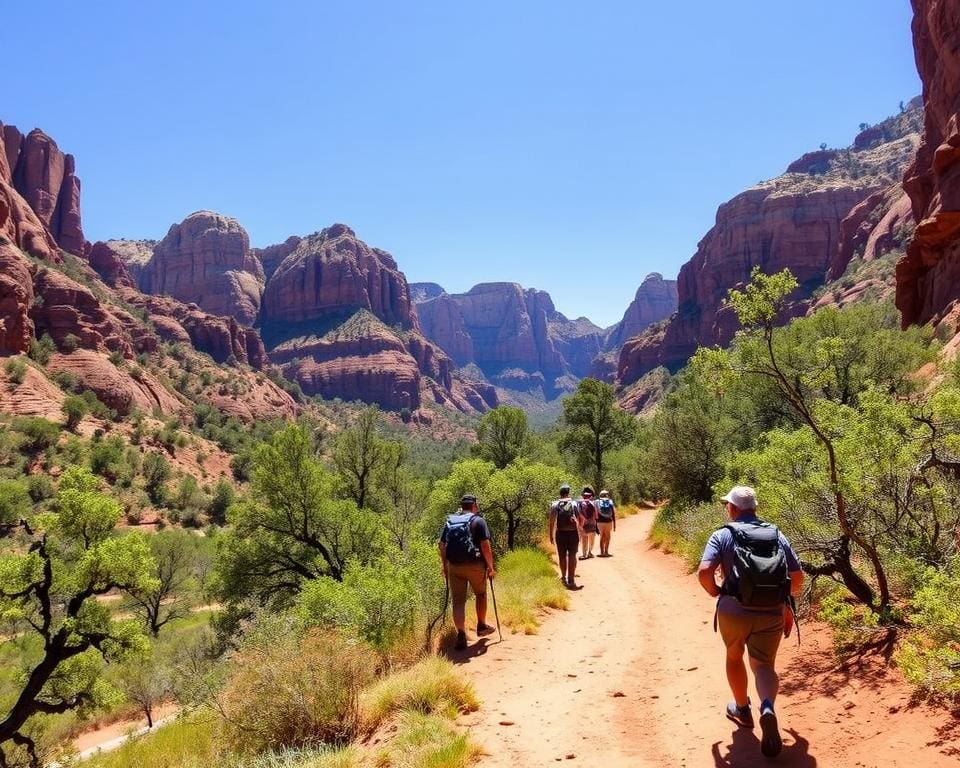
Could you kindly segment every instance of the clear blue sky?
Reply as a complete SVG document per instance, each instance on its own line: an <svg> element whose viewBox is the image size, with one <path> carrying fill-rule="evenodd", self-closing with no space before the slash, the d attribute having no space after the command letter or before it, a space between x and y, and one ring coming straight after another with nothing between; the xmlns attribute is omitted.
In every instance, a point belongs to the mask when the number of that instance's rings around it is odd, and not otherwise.
<svg viewBox="0 0 960 768"><path fill-rule="evenodd" d="M0 120L24 128L41 127L77 157L87 237L158 238L193 209L210 208L238 218L258 246L343 221L363 239L392 253L411 281L435 281L456 292L482 281L508 280L550 291L560 311L606 325L617 321L643 278L651 270L673 278L712 224L717 205L753 183L779 174L792 159L822 143L847 146L862 122L877 122L921 90L913 59L908 0L727 0L571 2L564 0L458 2L332 1L154 3L32 0L4 5L6 80Z"/></svg>

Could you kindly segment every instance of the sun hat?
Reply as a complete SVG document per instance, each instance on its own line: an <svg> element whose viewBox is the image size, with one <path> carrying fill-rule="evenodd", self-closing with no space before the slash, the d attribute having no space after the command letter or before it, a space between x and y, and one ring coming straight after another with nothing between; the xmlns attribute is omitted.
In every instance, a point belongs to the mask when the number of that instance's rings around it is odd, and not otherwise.
<svg viewBox="0 0 960 768"><path fill-rule="evenodd" d="M571 490L571 486L567 483L563 483L559 488L560 492L564 492L564 491L568 492Z"/></svg>
<svg viewBox="0 0 960 768"><path fill-rule="evenodd" d="M744 486L735 486L721 499L725 502L732 503L738 510L745 511L755 510L757 506L756 492L752 487Z"/></svg>
<svg viewBox="0 0 960 768"><path fill-rule="evenodd" d="M599 496L602 497L608 497L609 495L609 491L605 489L600 491Z"/></svg>
<svg viewBox="0 0 960 768"><path fill-rule="evenodd" d="M475 495L468 494L461 497L461 506L472 505L477 504L477 499Z"/></svg>

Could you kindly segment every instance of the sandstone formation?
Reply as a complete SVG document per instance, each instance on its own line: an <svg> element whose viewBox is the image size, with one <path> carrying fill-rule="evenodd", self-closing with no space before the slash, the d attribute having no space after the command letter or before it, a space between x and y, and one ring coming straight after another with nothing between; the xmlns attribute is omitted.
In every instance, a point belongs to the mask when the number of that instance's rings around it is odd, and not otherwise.
<svg viewBox="0 0 960 768"><path fill-rule="evenodd" d="M643 281L637 290L634 298L619 323L609 330L603 346L607 349L619 349L626 340L638 334L651 325L671 316L678 306L678 297L677 280L665 280L660 273L650 273Z"/></svg>
<svg viewBox="0 0 960 768"><path fill-rule="evenodd" d="M389 325L397 325L404 329L418 328L406 280L390 253L366 245L347 225L336 224L317 233L303 238L274 271L263 296L262 325L307 322L335 313L349 314L358 309L366 309Z"/></svg>
<svg viewBox="0 0 960 768"><path fill-rule="evenodd" d="M127 302L145 311L161 339L173 343L186 343L207 354L220 363L234 360L239 363L249 365L256 370L262 370L269 363L261 337L255 329L242 327L233 317L213 315L202 310L194 304L184 304L168 297L148 296L132 291L120 293Z"/></svg>
<svg viewBox="0 0 960 768"><path fill-rule="evenodd" d="M298 383L307 394L377 403L389 409L417 411L426 398L465 411L483 411L496 405L496 396L488 389L460 379L454 372L455 364L440 348L420 334L406 279L390 254L366 244L346 225L336 224L310 236L289 238L285 243L256 251L257 257L266 260L269 277L263 299L260 322L271 360L280 365L284 375Z"/></svg>
<svg viewBox="0 0 960 768"><path fill-rule="evenodd" d="M33 279L34 294L42 298L40 302L35 302L30 311L37 335L49 334L60 349L73 345L82 349L103 352L119 352L125 357L132 357L134 352L133 346L121 323L90 289L67 276L53 267L42 267L35 272Z"/></svg>
<svg viewBox="0 0 960 768"><path fill-rule="evenodd" d="M28 350L34 334L34 326L29 314L32 306L34 297L30 263L17 248L8 242L0 241L0 355L17 354Z"/></svg>
<svg viewBox="0 0 960 768"><path fill-rule="evenodd" d="M938 321L950 312L952 304L960 297L960 4L952 0L912 0L914 12L913 33L916 63L923 84L924 128L921 144L904 180L904 187L911 201L916 228L905 258L897 265L897 284L896 299L904 324Z"/></svg>
<svg viewBox="0 0 960 768"><path fill-rule="evenodd" d="M84 255L88 247L82 230L80 206L80 182L75 173L75 162L73 156L61 152L54 141L37 128L24 137L16 127L0 125L0 180L16 189L60 248L77 255Z"/></svg>
<svg viewBox="0 0 960 768"><path fill-rule="evenodd" d="M409 283L412 301L416 304L424 302L437 297L447 292L439 284L430 282Z"/></svg>
<svg viewBox="0 0 960 768"><path fill-rule="evenodd" d="M678 280L678 310L663 329L626 341L618 362L618 379L622 388L632 383L660 364L674 371L683 365L699 346L726 345L737 330L736 316L722 305L730 289L746 284L754 267L770 274L788 267L801 283L791 308L782 319L806 312L811 294L824 283L830 270L842 272L853 255L864 256L869 241L875 256L900 235L905 223L894 193L887 194L917 147L919 113L916 109L886 120L881 131L889 140L859 151L854 149L827 152L825 157L806 156L789 167L806 168L806 172L792 171L741 193L718 208L715 225L700 242L695 256L681 268ZM886 233L882 232L874 216L883 221Z"/></svg>
<svg viewBox="0 0 960 768"><path fill-rule="evenodd" d="M510 283L483 283L462 294L447 294L434 284L418 284L417 296L424 297L416 306L421 327L425 335L451 356L458 366L476 365L486 378L502 388L526 391L539 390L550 399L559 392L575 386L576 380L588 374L592 361L601 351L603 331L585 318L570 320L556 310L548 293Z"/></svg>
<svg viewBox="0 0 960 768"><path fill-rule="evenodd" d="M55 354L47 367L51 372L69 373L82 383L83 387L94 392L105 405L123 415L129 414L134 408L148 415L156 409L166 417L188 413L189 407L178 399L148 372L141 369L134 375L127 371L117 368L105 355L89 349L79 349L69 354Z"/></svg>
<svg viewBox="0 0 960 768"><path fill-rule="evenodd" d="M112 287L136 288L136 283L124 260L117 250L107 243L98 241L91 247L88 257L89 264L106 284Z"/></svg>
<svg viewBox="0 0 960 768"><path fill-rule="evenodd" d="M114 239L104 243L123 263L133 280L135 285L140 285L143 273L152 258L157 241L153 240L142 240Z"/></svg>
<svg viewBox="0 0 960 768"><path fill-rule="evenodd" d="M232 316L243 326L252 326L257 319L264 285L264 275L259 260L251 253L247 233L236 220L213 212L201 211L192 214L179 224L174 224L163 239L154 247L152 257L140 276L140 289L147 293L170 296L186 303L194 303L210 314Z"/></svg>
<svg viewBox="0 0 960 768"><path fill-rule="evenodd" d="M270 279L276 270L286 257L295 250L303 238L296 236L292 236L282 243L262 248L258 248L252 249L253 255L260 260L266 280Z"/></svg>

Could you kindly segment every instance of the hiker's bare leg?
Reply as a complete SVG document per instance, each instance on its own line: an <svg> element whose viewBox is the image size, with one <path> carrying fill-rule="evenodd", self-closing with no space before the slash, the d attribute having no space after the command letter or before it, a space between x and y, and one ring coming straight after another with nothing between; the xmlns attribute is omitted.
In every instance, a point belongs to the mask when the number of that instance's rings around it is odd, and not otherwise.
<svg viewBox="0 0 960 768"><path fill-rule="evenodd" d="M592 555L595 542L596 538L596 532L591 532L587 534L588 554Z"/></svg>
<svg viewBox="0 0 960 768"><path fill-rule="evenodd" d="M737 706L746 706L748 701L748 682L746 666L743 659L745 648L744 644L737 643L727 648L726 665L726 676Z"/></svg>
<svg viewBox="0 0 960 768"><path fill-rule="evenodd" d="M587 553L588 538L588 534L582 532L580 535L581 551L582 557L586 557Z"/></svg>
<svg viewBox="0 0 960 768"><path fill-rule="evenodd" d="M763 663L751 658L750 663L754 676L758 695L761 702L765 699L769 699L772 704L775 700L779 689L779 677L773 666L767 663Z"/></svg>
<svg viewBox="0 0 960 768"><path fill-rule="evenodd" d="M486 593L476 595L476 611L478 624L485 624L487 609L487 598Z"/></svg>

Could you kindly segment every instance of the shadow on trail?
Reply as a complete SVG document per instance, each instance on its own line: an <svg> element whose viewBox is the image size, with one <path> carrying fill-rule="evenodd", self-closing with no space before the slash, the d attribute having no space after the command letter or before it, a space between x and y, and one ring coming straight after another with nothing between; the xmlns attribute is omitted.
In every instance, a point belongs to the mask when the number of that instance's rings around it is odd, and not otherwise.
<svg viewBox="0 0 960 768"><path fill-rule="evenodd" d="M836 697L849 690L852 679L872 690L881 690L884 686L897 640L897 628L888 628L877 632L874 637L838 661L834 653L825 653L816 658L806 655L795 658L782 675L781 692L788 694L800 693L805 690L816 690L821 695Z"/></svg>
<svg viewBox="0 0 960 768"><path fill-rule="evenodd" d="M452 643L439 649L439 654L449 660L456 665L468 664L474 659L484 655L487 651L490 644L486 638L480 638L471 644L464 650L454 650ZM491 644L496 644L496 640Z"/></svg>
<svg viewBox="0 0 960 768"><path fill-rule="evenodd" d="M794 768L815 768L818 764L816 758L809 753L809 742L792 729L785 729L784 733L791 737L792 743L785 743L782 753L774 760L764 757L760 752L760 741L753 731L743 728L737 728L732 734L732 742L724 747L718 742L713 744L711 750L716 768L766 768L772 765ZM726 754L721 752L725 748Z"/></svg>

